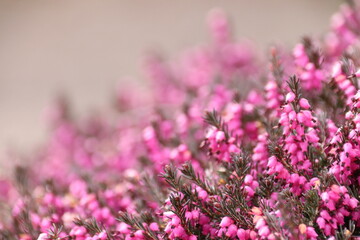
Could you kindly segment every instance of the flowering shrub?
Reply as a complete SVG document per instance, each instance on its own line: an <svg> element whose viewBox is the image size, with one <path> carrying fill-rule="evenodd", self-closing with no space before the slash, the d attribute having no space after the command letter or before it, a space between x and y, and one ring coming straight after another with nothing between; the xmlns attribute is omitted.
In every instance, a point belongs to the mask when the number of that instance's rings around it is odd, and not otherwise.
<svg viewBox="0 0 360 240"><path fill-rule="evenodd" d="M2 239L40 240L57 239L91 240L106 239L110 240L175 239L191 240L204 239L351 239L360 233L360 93L359 89L360 65L360 3L351 2L334 15L330 31L323 40L304 38L290 53L280 48L271 48L268 68L247 41L234 41L227 19L221 11L215 11L208 17L212 40L210 44L190 50L175 61L167 62L156 56L149 57L144 66L153 86L152 93L128 89L118 92L115 117L94 114L84 121L75 121L66 102L60 101L50 111L52 134L42 151L33 158L30 165L16 167L13 179L2 179L0 183L1 214L0 235Z"/></svg>

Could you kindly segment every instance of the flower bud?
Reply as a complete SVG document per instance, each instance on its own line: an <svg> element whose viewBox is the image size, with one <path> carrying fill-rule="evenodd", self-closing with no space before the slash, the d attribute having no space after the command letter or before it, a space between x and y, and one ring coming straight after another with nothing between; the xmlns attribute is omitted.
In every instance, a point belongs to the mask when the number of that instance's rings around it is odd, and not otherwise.
<svg viewBox="0 0 360 240"><path fill-rule="evenodd" d="M293 102L296 96L295 95L293 92L289 92L286 96L286 100L285 98L286 102L290 103Z"/></svg>
<svg viewBox="0 0 360 240"><path fill-rule="evenodd" d="M310 105L307 99L303 98L301 98L299 102L300 107L302 107L304 109L310 109L311 106Z"/></svg>
<svg viewBox="0 0 360 240"><path fill-rule="evenodd" d="M220 223L220 227L226 227L230 226L233 222L233 221L229 216L228 218L227 216L223 218Z"/></svg>
<svg viewBox="0 0 360 240"><path fill-rule="evenodd" d="M306 225L302 223L299 225L299 230L301 234L305 234L307 229Z"/></svg>

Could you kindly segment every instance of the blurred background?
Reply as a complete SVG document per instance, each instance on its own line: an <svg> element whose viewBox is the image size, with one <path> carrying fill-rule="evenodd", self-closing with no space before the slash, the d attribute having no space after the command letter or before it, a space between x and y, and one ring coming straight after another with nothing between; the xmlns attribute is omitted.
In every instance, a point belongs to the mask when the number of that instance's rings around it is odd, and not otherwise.
<svg viewBox="0 0 360 240"><path fill-rule="evenodd" d="M304 35L320 36L328 29L330 17L341 4L340 0L301 0L296 1L282 0L238 0L234 1L196 0L167 1L162 0L0 0L0 153L9 147L23 151L31 149L43 141L46 135L46 129L43 111L58 93L66 93L79 116L93 109L107 106L116 86L125 87L131 82L142 84L143 78L139 63L144 52L155 49L170 58L183 49L208 42L209 37L205 20L208 12L215 7L223 8L231 18L236 36L251 38L263 52L271 44L280 42L290 47Z"/></svg>

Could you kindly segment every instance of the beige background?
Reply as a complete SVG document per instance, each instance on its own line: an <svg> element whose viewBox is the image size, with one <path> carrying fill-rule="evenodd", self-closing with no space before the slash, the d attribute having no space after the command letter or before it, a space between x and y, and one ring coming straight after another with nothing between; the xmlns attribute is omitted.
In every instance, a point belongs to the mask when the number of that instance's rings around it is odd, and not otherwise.
<svg viewBox="0 0 360 240"><path fill-rule="evenodd" d="M144 50L153 48L161 50L171 56L181 49L208 41L208 35L204 20L208 11L216 6L225 9L232 18L237 36L244 36L253 39L263 48L276 41L285 42L289 47L304 34L319 34L327 31L330 16L338 7L341 1L331 0L236 0L231 1L199 0L116 0L45 0L41 1L25 0L0 0L0 150L10 147L24 150L32 148L44 139L46 128L41 117L43 110L59 91L66 92L73 102L78 113L82 114L90 109L103 106L108 102L110 94L117 83L125 83L124 76L134 76L137 80L142 78L139 72L139 60Z"/></svg>

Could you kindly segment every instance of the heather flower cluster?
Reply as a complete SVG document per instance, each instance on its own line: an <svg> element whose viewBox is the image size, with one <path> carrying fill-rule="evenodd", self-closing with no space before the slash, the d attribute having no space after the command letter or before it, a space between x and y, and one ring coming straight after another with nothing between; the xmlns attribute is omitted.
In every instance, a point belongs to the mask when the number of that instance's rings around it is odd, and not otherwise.
<svg viewBox="0 0 360 240"><path fill-rule="evenodd" d="M114 112L110 115L98 114L81 121L74 119L68 103L62 98L48 112L51 129L51 136L40 152L28 157L28 165L14 167L12 176L0 178L0 239L41 240L71 239L76 240L162 240L239 239L243 240L274 239L328 239L335 240L356 239L360 234L360 31L360 2L348 1L332 19L330 31L321 39L306 37L290 51L280 47L273 47L268 55L268 61L264 61L249 42L235 39L225 14L218 10L211 12L208 22L212 38L209 44L188 50L177 59L165 62L159 55L148 56L143 66L152 86L151 91L142 92L131 88L119 90L114 101Z"/></svg>

